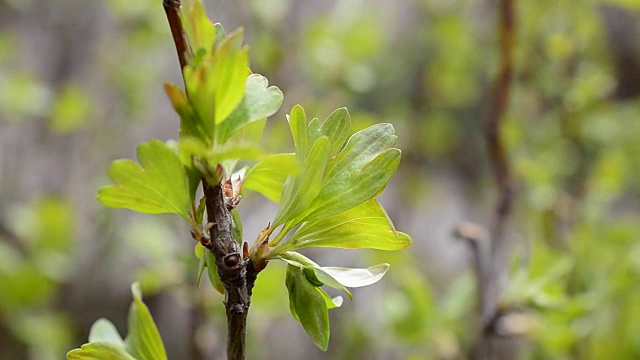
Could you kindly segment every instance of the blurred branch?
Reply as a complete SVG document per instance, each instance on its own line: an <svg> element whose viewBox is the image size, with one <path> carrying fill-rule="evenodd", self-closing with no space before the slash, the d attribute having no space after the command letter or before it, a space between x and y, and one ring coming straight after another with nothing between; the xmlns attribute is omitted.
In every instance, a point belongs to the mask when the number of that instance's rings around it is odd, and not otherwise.
<svg viewBox="0 0 640 360"><path fill-rule="evenodd" d="M3 222L0 221L0 238L6 239L5 241L24 254L26 252L25 245L22 239L12 230Z"/></svg>
<svg viewBox="0 0 640 360"><path fill-rule="evenodd" d="M501 136L513 80L513 71L515 36L515 11L514 6L515 0L499 0L499 9L498 37L499 41L499 70L495 79L489 114L485 130L488 152L498 190L499 196L490 230L488 255L483 258L479 241L472 242L476 254L476 261L481 261L476 266L478 285L479 321L476 341L471 350L470 358L476 360L486 360L494 358L492 352L491 339L495 335L494 325L500 316L498 304L501 291L499 285L500 279L507 270L509 244L505 235L505 228L512 211L514 196L514 181L506 148Z"/></svg>

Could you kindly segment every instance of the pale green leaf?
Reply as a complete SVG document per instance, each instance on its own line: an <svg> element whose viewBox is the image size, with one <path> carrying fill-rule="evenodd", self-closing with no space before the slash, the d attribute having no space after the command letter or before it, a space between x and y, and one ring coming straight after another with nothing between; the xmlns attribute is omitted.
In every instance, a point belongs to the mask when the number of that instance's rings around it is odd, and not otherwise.
<svg viewBox="0 0 640 360"><path fill-rule="evenodd" d="M306 160L306 167L301 175L289 177L284 183L281 199L282 203L278 212L272 225L274 228L296 217L305 211L321 190L322 181L329 155L329 139L325 136L321 136L313 145Z"/></svg>
<svg viewBox="0 0 640 360"><path fill-rule="evenodd" d="M216 30L212 22L207 16L205 8L201 1L192 1L189 7L184 6L181 14L182 22L185 26L185 30L189 39L189 43L195 53L201 48L208 50L212 48L216 39Z"/></svg>
<svg viewBox="0 0 640 360"><path fill-rule="evenodd" d="M343 291L348 296L350 300L353 300L353 296L349 290L330 275L324 271L322 267L310 259L299 253L291 251L289 251L276 256L275 258L283 261L290 265L298 267L303 270L303 272L309 281L316 286L326 285L335 289ZM313 270L313 275L309 272Z"/></svg>
<svg viewBox="0 0 640 360"><path fill-rule="evenodd" d="M171 102L173 107L178 115L180 116L180 134L181 138L191 136L202 139L206 139L211 130L203 124L189 102L184 91L174 84L166 82L165 85L165 91Z"/></svg>
<svg viewBox="0 0 640 360"><path fill-rule="evenodd" d="M249 170L243 184L243 187L260 193L275 203L279 203L283 187L286 180L289 176L295 176L299 175L301 171L301 167L294 154L290 153L286 154L278 154L270 156L258 163Z"/></svg>
<svg viewBox="0 0 640 360"><path fill-rule="evenodd" d="M214 59L214 65L212 75L214 93L215 113L215 120L216 124L220 123L226 119L241 101L244 95L248 73L248 47L242 47L243 30L239 29L226 37L220 46L216 49Z"/></svg>
<svg viewBox="0 0 640 360"><path fill-rule="evenodd" d="M316 287L309 283L302 270L298 267L289 265L287 268L286 281L286 285L289 293L290 309L292 314L301 324L308 335L317 347L323 351L327 351L330 332L327 302L324 296L320 293Z"/></svg>
<svg viewBox="0 0 640 360"><path fill-rule="evenodd" d="M389 218L376 199L371 199L349 210L339 214L302 224L288 240L274 249L274 253L280 254L286 251L312 246L321 247L330 247L350 249L365 248L384 250L397 250L407 247L411 242L410 237L403 233L396 232Z"/></svg>
<svg viewBox="0 0 640 360"><path fill-rule="evenodd" d="M309 213L303 217L306 222L337 214L352 208L378 195L385 187L397 170L400 163L401 153L399 149L392 148L384 151L359 168L345 168L341 173L335 173L324 183L321 191L309 207Z"/></svg>
<svg viewBox="0 0 640 360"><path fill-rule="evenodd" d="M252 74L246 80L246 86L244 96L240 103L227 118L219 126L216 136L219 144L224 144L237 131L247 123L267 118L277 112L280 108L284 98L282 92L275 86L268 87L268 79L258 74Z"/></svg>
<svg viewBox="0 0 640 360"><path fill-rule="evenodd" d="M311 145L309 138L307 119L304 109L299 105L295 105L288 116L287 116L294 141L294 143L296 150L296 154L301 161L305 161Z"/></svg>
<svg viewBox="0 0 640 360"><path fill-rule="evenodd" d="M329 137L330 143L331 154L337 153L342 147L349 136L349 132L351 124L350 116L346 108L339 108L329 115L320 128L321 134ZM311 133L312 129L311 124L309 124L309 132Z"/></svg>
<svg viewBox="0 0 640 360"><path fill-rule="evenodd" d="M373 266L366 269L336 267L322 267L322 270L345 287L361 287L373 284L379 281L387 272L390 266L389 264L378 264L380 265Z"/></svg>
<svg viewBox="0 0 640 360"><path fill-rule="evenodd" d="M134 283L131 288L133 296L133 301L130 308L128 320L129 332L125 341L128 351L140 360L166 360L167 358L164 346L162 340L149 310L142 300L140 288L138 283Z"/></svg>
<svg viewBox="0 0 640 360"><path fill-rule="evenodd" d="M130 355L121 347L108 342L95 342L82 345L80 349L76 349L69 351L66 355L66 360L138 360Z"/></svg>
<svg viewBox="0 0 640 360"><path fill-rule="evenodd" d="M342 303L343 305L343 300L342 296L338 296L331 298L325 291L320 288L316 288L317 292L318 291L325 301L328 310L341 307Z"/></svg>
<svg viewBox="0 0 640 360"><path fill-rule="evenodd" d="M109 169L109 174L115 185L102 187L98 194L98 200L107 207L120 208L125 208L149 214L172 213L177 214L188 220L191 201L188 188L186 173L174 151L164 143L158 140L152 140L137 147L137 155L141 166L130 160L115 160Z"/></svg>
<svg viewBox="0 0 640 360"><path fill-rule="evenodd" d="M100 318L93 324L90 330L89 339L90 343L100 342L109 343L116 345L119 347L124 348L125 344L124 341L118 332L115 326L108 319Z"/></svg>

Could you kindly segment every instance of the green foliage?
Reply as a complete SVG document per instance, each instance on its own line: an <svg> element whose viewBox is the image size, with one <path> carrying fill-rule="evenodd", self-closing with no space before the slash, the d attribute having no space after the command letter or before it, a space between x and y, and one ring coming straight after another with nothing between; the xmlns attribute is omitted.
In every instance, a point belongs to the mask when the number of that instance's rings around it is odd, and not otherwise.
<svg viewBox="0 0 640 360"><path fill-rule="evenodd" d="M291 312L320 349L327 350L329 335L328 309L340 306L342 298L333 299L320 288L325 285L345 292L351 300L352 295L347 288L370 285L381 279L389 268L388 264L362 269L322 267L292 250L310 246L344 248L402 249L411 243L409 236L397 231L376 199L397 169L400 161L400 150L393 147L397 138L390 123L371 126L350 136L351 118L346 108L335 109L321 124L317 118L309 120L302 106L294 106L288 118L296 150L294 154L277 154L265 157L257 145L264 129L266 118L277 112L283 102L283 94L263 76L249 73L248 50L244 45L242 28L226 36L222 27L209 21L202 4L197 0L181 13L193 51L184 70L185 91L170 83L165 84L165 91L180 119L180 139L170 145L155 139L138 147L138 164L130 160L116 160L108 171L115 184L100 189L98 198L105 206L129 209L151 214L172 213L179 215L187 221L196 240L206 236L203 221L204 201L196 207L195 196L201 180L211 185L223 183L233 185L225 191L226 198L235 199L246 189L257 191L281 205L273 221L260 235L249 253L255 265L271 259L281 259L289 264L286 277ZM134 302L129 318L130 333L125 342L127 352L139 359L159 359L167 357L148 311L134 290ZM212 286L222 293L224 289L217 272L213 254L196 246L196 255L200 258L197 276L198 285L206 269ZM243 242L241 220L234 211L236 241ZM238 161L263 160L234 173ZM271 234L278 227L281 231L269 242ZM95 348L87 347L77 351L91 352Z"/></svg>
<svg viewBox="0 0 640 360"><path fill-rule="evenodd" d="M105 206L123 208L151 214L168 213L174 213L188 220L192 216L189 212L190 206L190 198L184 170L174 150L159 140L151 140L150 142L139 145L137 149L137 155L141 165L129 160L116 160L109 169L109 175L117 185L113 186L106 186L100 189L98 198Z"/></svg>
<svg viewBox="0 0 640 360"><path fill-rule="evenodd" d="M134 283L131 289L133 297L133 301L130 308L128 321L129 331L127 338L123 340L112 323L105 319L100 319L93 324L89 337L89 344L83 344L81 348L68 351L66 359L71 360L162 360L167 358L162 340L151 315L148 309L142 300L139 284Z"/></svg>

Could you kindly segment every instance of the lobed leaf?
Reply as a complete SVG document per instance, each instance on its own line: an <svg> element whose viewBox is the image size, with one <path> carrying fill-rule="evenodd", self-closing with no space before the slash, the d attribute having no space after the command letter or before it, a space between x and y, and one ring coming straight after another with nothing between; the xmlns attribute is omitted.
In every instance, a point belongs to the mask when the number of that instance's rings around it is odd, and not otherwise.
<svg viewBox="0 0 640 360"><path fill-rule="evenodd" d="M286 180L289 176L296 176L300 174L301 170L301 166L292 152L287 154L278 154L270 156L258 163L249 170L243 184L243 187L260 193L275 203L279 203L281 199L281 195L284 184Z"/></svg>
<svg viewBox="0 0 640 360"><path fill-rule="evenodd" d="M371 199L345 212L310 222L303 223L286 242L275 248L274 252L280 254L286 251L312 246L321 247L330 247L350 249L365 248L384 250L397 250L407 247L411 242L410 236L396 231L386 213L376 199Z"/></svg>
<svg viewBox="0 0 640 360"><path fill-rule="evenodd" d="M66 355L66 360L137 360L129 354L121 347L109 342L92 342L81 346L82 348L70 350Z"/></svg>
<svg viewBox="0 0 640 360"><path fill-rule="evenodd" d="M187 181L187 176L174 150L159 140L152 140L137 147L137 155L140 165L130 160L118 160L114 161L108 171L110 177L116 184L100 188L98 195L98 200L107 207L120 208L125 208L148 214L171 213L179 215L188 220L191 201Z"/></svg>
<svg viewBox="0 0 640 360"><path fill-rule="evenodd" d="M252 74L246 80L246 88L241 102L226 119L220 124L216 135L218 144L225 144L233 134L245 125L250 122L264 119L276 113L280 108L283 102L284 97L280 89L274 86L268 87L268 79L258 74Z"/></svg>
<svg viewBox="0 0 640 360"><path fill-rule="evenodd" d="M167 358L164 346L162 340L152 317L147 307L142 301L140 288L138 283L134 283L131 288L133 296L133 301L130 308L128 320L129 332L125 341L127 349L134 357L140 360L166 360Z"/></svg>
<svg viewBox="0 0 640 360"><path fill-rule="evenodd" d="M298 267L289 265L287 268L286 279L286 285L289 293L290 309L293 316L301 324L308 335L317 347L323 351L327 351L330 333L327 301L318 288L309 283L302 270Z"/></svg>

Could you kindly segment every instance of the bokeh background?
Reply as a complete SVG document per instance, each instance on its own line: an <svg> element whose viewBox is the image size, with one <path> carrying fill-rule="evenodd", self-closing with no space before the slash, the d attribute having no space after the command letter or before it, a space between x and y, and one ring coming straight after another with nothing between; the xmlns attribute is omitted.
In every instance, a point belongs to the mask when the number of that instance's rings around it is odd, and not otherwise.
<svg viewBox="0 0 640 360"><path fill-rule="evenodd" d="M394 123L404 157L398 173L381 198L397 228L413 236L413 246L397 253L314 250L307 253L323 265L366 266L384 261L393 265L381 283L353 291L356 299L331 312L331 341L327 354L317 350L289 313L283 267L273 263L259 276L249 319L249 359L465 359L473 341L476 297L471 250L451 233L460 220L489 225L498 195L491 171L483 132L499 58L496 33L497 0L206 0L209 16L229 30L245 27L253 71L265 75L286 94L283 109L270 120L262 145L271 152L293 149L284 117L293 104L302 103L308 114L324 118L336 107L348 106L357 130L377 122ZM197 262L187 227L171 216L152 216L104 208L95 200L97 188L107 183L106 170L112 159L134 157L136 144L151 138L176 139L179 122L162 90L164 80L181 83L177 59L160 0L0 0L0 359L62 360L66 351L85 342L92 322L107 316L125 336L130 283L139 281L172 359L224 359L225 325L222 297L206 283L195 289ZM518 190L506 235L512 244L500 307L512 315L500 340L510 344L501 356L506 359L640 359L640 23L640 3L636 0L516 0L516 42L514 82L502 132ZM246 240L251 241L273 216L277 208L256 194L247 194L239 208L244 219Z"/></svg>

